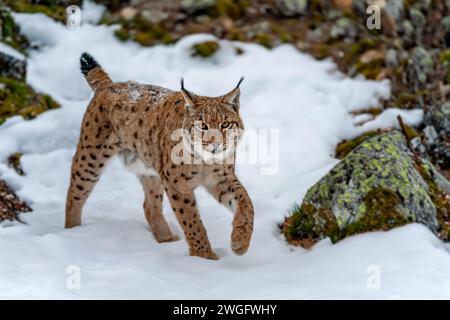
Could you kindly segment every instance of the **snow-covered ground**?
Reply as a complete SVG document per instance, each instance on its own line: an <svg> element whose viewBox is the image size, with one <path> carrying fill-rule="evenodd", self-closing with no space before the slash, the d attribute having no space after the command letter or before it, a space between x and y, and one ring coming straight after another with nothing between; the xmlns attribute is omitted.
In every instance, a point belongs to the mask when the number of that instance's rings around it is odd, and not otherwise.
<svg viewBox="0 0 450 320"><path fill-rule="evenodd" d="M183 39L173 46L141 47L133 43L121 43L113 37L114 27L87 25L72 31L42 15L17 14L16 18L25 34L41 47L29 54L28 81L35 89L53 95L64 107L46 113L31 122L14 117L0 127L0 178L7 180L35 211L21 216L26 224L5 222L0 225L0 298L99 298L220 299L261 298L265 299L342 298L450 298L450 257L448 248L424 227L416 224L385 232L376 232L352 237L333 245L326 239L308 251L287 245L276 227L294 203L299 203L307 190L338 161L332 157L335 143L366 130L396 125L396 115L400 112L407 123L414 125L421 121L422 111L387 110L377 119L360 127L354 125L362 117L354 118L348 112L377 105L380 97L389 96L389 83L345 78L330 61L319 62L286 44L270 51L258 45L220 41L221 49L212 60L203 60L190 57L189 47L195 42L212 38L208 35L195 35ZM225 93L235 85L240 76L246 76L242 85L241 112L247 129L278 130L279 139L273 143L275 155L272 159L274 174L260 174L267 163L238 165L237 170L255 205L255 227L251 248L245 256L234 256L229 247L232 216L203 190L197 192L199 207L213 246L221 259L212 261L189 256L185 240L159 245L148 229L142 209L143 193L136 178L124 170L118 161L112 161L90 198L84 210L83 226L68 230L63 229L65 196L68 185L70 163L78 136L81 119L92 93L79 71L79 57L82 51L90 52L117 81L131 80L161 85L176 90L183 75L188 89L203 95L217 95ZM17 151L23 152L22 161L26 176L19 176L5 164L6 156ZM173 230L182 235L169 206L165 202L165 213ZM81 273L80 289L74 289L70 284L79 269ZM244 54L238 56L234 46L242 47ZM244 154L248 145L242 144L240 154Z"/></svg>

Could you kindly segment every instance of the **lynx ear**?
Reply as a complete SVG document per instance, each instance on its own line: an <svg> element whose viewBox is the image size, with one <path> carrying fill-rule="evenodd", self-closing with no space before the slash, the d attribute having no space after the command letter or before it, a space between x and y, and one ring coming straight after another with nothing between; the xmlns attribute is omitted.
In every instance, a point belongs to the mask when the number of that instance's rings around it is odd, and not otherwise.
<svg viewBox="0 0 450 320"><path fill-rule="evenodd" d="M188 107L194 107L195 105L194 101L195 99L195 95L184 88L184 80L185 79L181 78L181 92L185 101L185 105Z"/></svg>
<svg viewBox="0 0 450 320"><path fill-rule="evenodd" d="M240 91L239 87L242 82L244 79L244 77L241 77L237 85L233 90L222 97L224 103L228 104L229 105L236 111L238 111L239 107Z"/></svg>

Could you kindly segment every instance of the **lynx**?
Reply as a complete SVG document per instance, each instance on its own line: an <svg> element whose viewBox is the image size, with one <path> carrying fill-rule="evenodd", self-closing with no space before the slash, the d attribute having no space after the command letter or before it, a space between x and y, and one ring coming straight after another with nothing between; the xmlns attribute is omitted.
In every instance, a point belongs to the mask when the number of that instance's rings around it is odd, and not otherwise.
<svg viewBox="0 0 450 320"><path fill-rule="evenodd" d="M72 163L70 184L67 195L65 228L71 228L81 225L82 208L100 176L106 164L113 156L118 155L128 169L135 173L142 185L145 195L144 208L145 216L150 228L158 242L177 241L178 237L172 233L164 217L162 210L163 195L166 194L189 245L190 255L211 259L219 259L211 247L206 231L198 212L193 190L202 185L218 201L234 213L232 224L231 247L236 254L241 255L247 252L253 231L253 206L247 192L236 176L234 163L214 161L215 155L229 153L234 160L235 155L235 146L241 135L243 124L239 114L240 80L237 86L227 94L217 97L199 96L185 89L182 79L180 91L173 91L162 87L131 82L113 82L108 75L89 54L83 53L80 59L81 70L90 86L95 92L82 121L80 137ZM209 161L199 161L199 155L193 152L194 161L186 162L174 161L174 150L180 142L173 139L173 132L181 128L190 136L201 133L201 148L210 156ZM212 129L221 132L225 138L221 141L205 133ZM227 137L227 132L238 129L240 133L232 139Z"/></svg>

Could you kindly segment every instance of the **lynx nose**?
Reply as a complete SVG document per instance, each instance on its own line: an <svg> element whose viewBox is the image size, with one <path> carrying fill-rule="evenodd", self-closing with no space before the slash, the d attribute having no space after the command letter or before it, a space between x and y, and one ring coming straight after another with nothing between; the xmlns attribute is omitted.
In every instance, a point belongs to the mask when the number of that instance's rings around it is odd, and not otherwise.
<svg viewBox="0 0 450 320"><path fill-rule="evenodd" d="M214 143L212 143L212 148L213 146L212 153L215 154L218 152L220 145L220 143L216 142Z"/></svg>

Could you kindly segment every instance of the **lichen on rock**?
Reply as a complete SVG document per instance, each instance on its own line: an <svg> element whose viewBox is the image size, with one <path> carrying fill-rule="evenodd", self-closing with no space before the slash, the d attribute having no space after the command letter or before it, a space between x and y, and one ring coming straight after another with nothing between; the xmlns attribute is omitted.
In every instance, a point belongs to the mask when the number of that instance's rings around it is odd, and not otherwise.
<svg viewBox="0 0 450 320"><path fill-rule="evenodd" d="M446 241L449 237L448 217L449 209L448 197L450 190L450 183L438 173L431 163L426 160L418 160L408 147L404 137L399 131L391 131L366 140L350 153L316 184L309 189L300 206L295 208L284 224L283 231L289 243L301 244L306 239L313 242L328 237L334 242L356 233L378 230L386 230L412 222L418 222L424 224L433 232Z"/></svg>

